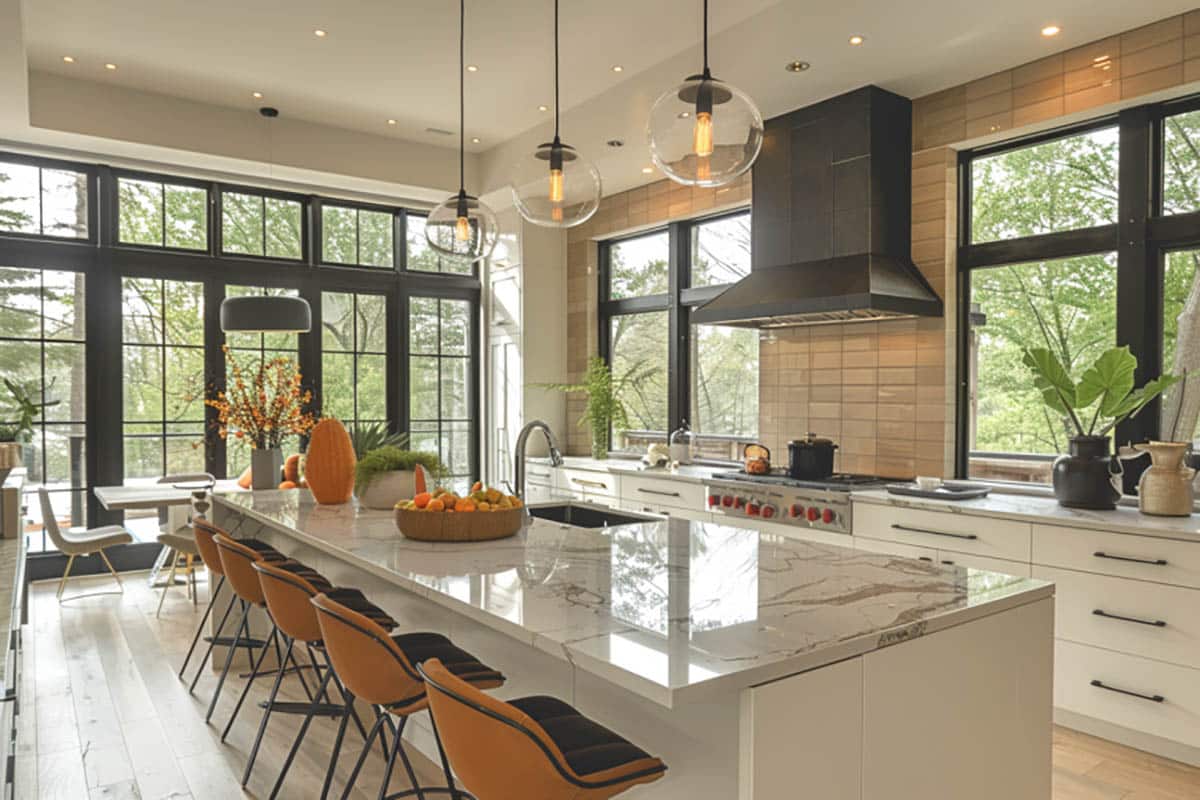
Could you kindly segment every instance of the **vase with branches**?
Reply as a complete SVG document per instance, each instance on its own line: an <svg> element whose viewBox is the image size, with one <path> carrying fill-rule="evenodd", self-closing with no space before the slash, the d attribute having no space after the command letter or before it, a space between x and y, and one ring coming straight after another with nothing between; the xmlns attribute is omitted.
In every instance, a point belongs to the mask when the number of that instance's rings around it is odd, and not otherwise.
<svg viewBox="0 0 1200 800"><path fill-rule="evenodd" d="M598 460L607 458L610 432L619 433L628 428L628 413L622 398L624 392L637 377L630 374L615 379L608 364L601 357L591 357L582 381L575 383L556 383L534 384L541 388L568 393L584 393L587 397L587 402L579 422L580 426L588 427L591 434L591 455Z"/></svg>

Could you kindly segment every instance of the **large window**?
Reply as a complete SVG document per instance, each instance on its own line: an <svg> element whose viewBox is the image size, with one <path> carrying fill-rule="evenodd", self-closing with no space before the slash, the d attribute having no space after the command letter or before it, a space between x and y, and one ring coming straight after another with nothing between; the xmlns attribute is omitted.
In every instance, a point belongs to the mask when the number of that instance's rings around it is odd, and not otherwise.
<svg viewBox="0 0 1200 800"><path fill-rule="evenodd" d="M222 249L223 253L291 260L303 259L302 204L297 200L243 192L225 191L221 194L222 216Z"/></svg>
<svg viewBox="0 0 1200 800"><path fill-rule="evenodd" d="M628 431L614 431L611 446L619 450L642 450L648 442L665 440L669 432L684 424L701 434L702 455L718 458L736 457L739 442L756 438L758 427L758 331L689 324L689 310L704 303L747 274L750 266L750 213L741 211L705 219L671 224L667 228L601 244L602 313L605 318L602 351L620 388L629 419ZM684 334L675 342L670 331L675 327Z"/></svg>
<svg viewBox="0 0 1200 800"><path fill-rule="evenodd" d="M387 327L386 298L381 295L333 292L324 292L322 299L322 414L339 418L349 426L359 423L387 422Z"/></svg>
<svg viewBox="0 0 1200 800"><path fill-rule="evenodd" d="M471 303L464 300L429 297L411 297L409 303L409 428L412 449L438 453L450 472L452 484L460 489L475 480L475 455L473 361L473 309Z"/></svg>
<svg viewBox="0 0 1200 800"><path fill-rule="evenodd" d="M121 243L191 250L206 250L208 243L208 191L203 187L143 179L120 177L118 181L118 235Z"/></svg>
<svg viewBox="0 0 1200 800"><path fill-rule="evenodd" d="M32 493L42 486L48 487L56 517L64 526L85 524L87 475L85 459L86 385L85 319L84 314L86 277L81 273L0 267L0 374L15 384L36 403L51 403L36 420L32 438L23 449L24 464L27 469L26 491ZM29 530L28 548L35 552L51 547L42 530L40 504L32 497L26 499L34 525ZM0 425L16 423L16 409L7 387L0 387Z"/></svg>
<svg viewBox="0 0 1200 800"><path fill-rule="evenodd" d="M35 165L0 161L0 232L7 232L41 236L84 239L88 237L88 180L86 174L74 170L40 167Z"/></svg>
<svg viewBox="0 0 1200 800"><path fill-rule="evenodd" d="M959 268L968 301L960 310L959 473L970 477L1048 483L1053 458L1067 449L1071 426L1043 404L1021 357L1028 348L1049 348L1077 378L1103 349L1126 344L1139 360L1139 383L1167 371L1178 374L1200 366L1200 334L1195 316L1200 310L1196 260L1200 238L1200 116L1194 101L1127 109L1117 117L960 155L964 182ZM1190 380L1168 392L1159 409L1152 408L1116 428L1116 444L1162 436L1193 441L1200 412L1200 383Z"/></svg>
<svg viewBox="0 0 1200 800"><path fill-rule="evenodd" d="M332 205L323 205L322 210L322 255L324 263L389 268L394 267L394 216L391 212L363 208Z"/></svg>

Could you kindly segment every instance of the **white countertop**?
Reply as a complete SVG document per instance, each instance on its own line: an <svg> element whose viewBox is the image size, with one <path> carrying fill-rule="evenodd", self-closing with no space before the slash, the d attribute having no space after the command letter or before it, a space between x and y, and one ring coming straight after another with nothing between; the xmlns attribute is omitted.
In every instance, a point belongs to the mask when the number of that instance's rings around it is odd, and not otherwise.
<svg viewBox="0 0 1200 800"><path fill-rule="evenodd" d="M579 529L534 518L518 536L492 543L435 544L406 539L396 530L391 512L359 509L356 504L317 507L307 491L252 491L216 497L217 503L277 532L327 553L667 707L791 675L1052 595L1052 583L863 552L714 524L675 519L596 530ZM252 535L257 525L250 523L233 534Z"/></svg>
<svg viewBox="0 0 1200 800"><path fill-rule="evenodd" d="M1021 521L1185 540L1200 542L1200 516L1168 517L1145 515L1132 506L1122 506L1110 511L1102 511L1067 508L1059 505L1054 498L993 492L983 498L956 501L893 495L883 490L857 490L852 493L852 501L962 514L1017 519Z"/></svg>
<svg viewBox="0 0 1200 800"><path fill-rule="evenodd" d="M568 469L573 469L621 474L638 474L646 477L702 483L709 481L714 473L734 471L740 468L735 464L722 466L702 465L681 465L673 470L662 468L648 468L637 459L617 457L605 459L577 456L565 456L561 466ZM549 466L551 461L545 457L532 457L527 459L528 463Z"/></svg>

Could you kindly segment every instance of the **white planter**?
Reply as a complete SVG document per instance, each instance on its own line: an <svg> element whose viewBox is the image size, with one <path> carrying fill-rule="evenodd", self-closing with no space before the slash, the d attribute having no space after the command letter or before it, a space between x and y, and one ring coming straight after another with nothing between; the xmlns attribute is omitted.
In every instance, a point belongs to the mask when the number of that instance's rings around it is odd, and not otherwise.
<svg viewBox="0 0 1200 800"><path fill-rule="evenodd" d="M391 510L398 501L411 499L415 494L415 473L411 471L390 471L378 475L370 481L359 495L360 504L370 509Z"/></svg>

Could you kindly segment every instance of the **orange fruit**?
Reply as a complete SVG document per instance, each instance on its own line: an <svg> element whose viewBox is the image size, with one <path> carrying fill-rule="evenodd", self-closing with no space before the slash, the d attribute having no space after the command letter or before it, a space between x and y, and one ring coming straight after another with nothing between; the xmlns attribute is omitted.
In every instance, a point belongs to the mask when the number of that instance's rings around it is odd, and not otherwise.
<svg viewBox="0 0 1200 800"><path fill-rule="evenodd" d="M473 512L477 510L475 502L468 498L462 498L455 505L454 510L460 512Z"/></svg>
<svg viewBox="0 0 1200 800"><path fill-rule="evenodd" d="M430 503L433 498L428 492L423 492L416 495L413 499L415 506L420 509L424 508Z"/></svg>
<svg viewBox="0 0 1200 800"><path fill-rule="evenodd" d="M470 493L473 494L482 490L482 484L480 481L476 481L471 488Z"/></svg>
<svg viewBox="0 0 1200 800"><path fill-rule="evenodd" d="M445 510L445 505L440 498L433 498L428 501L425 507L427 511L438 512Z"/></svg>

